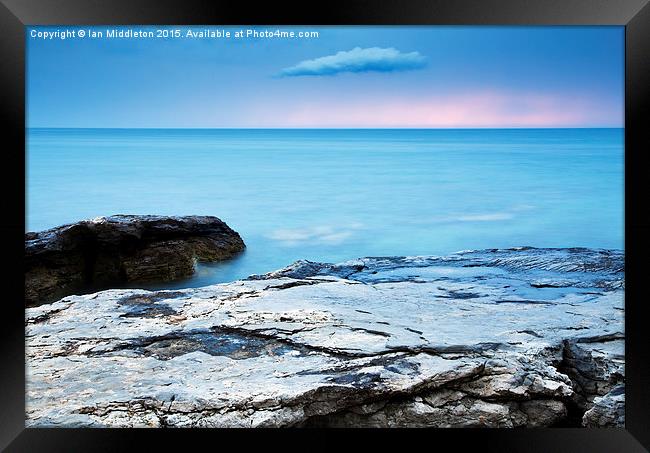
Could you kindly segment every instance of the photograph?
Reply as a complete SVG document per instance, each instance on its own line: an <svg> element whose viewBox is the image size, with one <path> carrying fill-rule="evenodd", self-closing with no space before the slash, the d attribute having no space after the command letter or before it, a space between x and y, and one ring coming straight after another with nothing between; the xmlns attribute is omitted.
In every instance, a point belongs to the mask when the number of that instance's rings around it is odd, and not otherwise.
<svg viewBox="0 0 650 453"><path fill-rule="evenodd" d="M34 25L25 25L25 196L24 255L25 427L37 428L626 428L625 263L626 27L618 25Z"/></svg>

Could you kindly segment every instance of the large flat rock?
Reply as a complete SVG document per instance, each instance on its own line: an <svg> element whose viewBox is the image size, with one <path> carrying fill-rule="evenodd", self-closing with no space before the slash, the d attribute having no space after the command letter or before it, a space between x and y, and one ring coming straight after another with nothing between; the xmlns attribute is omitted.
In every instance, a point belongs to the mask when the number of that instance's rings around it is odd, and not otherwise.
<svg viewBox="0 0 650 453"><path fill-rule="evenodd" d="M117 215L78 222L35 233L25 233L25 298L27 306L50 302L79 291L87 293L90 288L101 289L115 287L128 282L168 281L192 275L195 261L215 261L227 259L244 249L244 243L239 235L218 218L209 216L170 217L145 215Z"/></svg>
<svg viewBox="0 0 650 453"><path fill-rule="evenodd" d="M623 422L624 386L624 253L607 250L518 248L463 252L445 257L402 257L368 258L335 265L301 261L279 271L227 284L176 291L113 290L73 297L26 310L27 352L27 426L479 426L498 427L577 425L621 426Z"/></svg>

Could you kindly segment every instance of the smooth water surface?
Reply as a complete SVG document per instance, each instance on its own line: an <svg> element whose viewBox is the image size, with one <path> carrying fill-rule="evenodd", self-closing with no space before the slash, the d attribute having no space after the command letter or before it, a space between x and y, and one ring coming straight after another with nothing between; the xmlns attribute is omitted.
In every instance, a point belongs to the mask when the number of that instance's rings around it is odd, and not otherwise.
<svg viewBox="0 0 650 453"><path fill-rule="evenodd" d="M624 155L622 129L342 130L83 129L31 129L27 131L27 231L36 231L88 218L116 214L216 215L241 234L248 248L239 258L223 263L200 266L196 277L164 287L199 286L232 280L281 268L300 258L333 263L364 256L447 254L458 250L514 246L563 247L584 246L623 249Z"/></svg>

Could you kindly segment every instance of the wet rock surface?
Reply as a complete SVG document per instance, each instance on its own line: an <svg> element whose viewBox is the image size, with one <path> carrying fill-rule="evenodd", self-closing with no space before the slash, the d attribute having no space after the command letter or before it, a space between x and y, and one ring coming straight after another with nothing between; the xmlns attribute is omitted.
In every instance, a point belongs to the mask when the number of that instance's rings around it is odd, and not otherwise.
<svg viewBox="0 0 650 453"><path fill-rule="evenodd" d="M624 255L620 252L607 250L518 248L463 252L445 257L400 257L368 258L335 265L301 261L276 272L226 284L176 291L112 290L65 299L26 310L27 360L27 426L279 427L283 426L456 427L616 426L624 425Z"/></svg>
<svg viewBox="0 0 650 453"><path fill-rule="evenodd" d="M198 216L179 217L116 215L71 224L36 233L25 233L25 301L28 306L51 302L69 294L118 286L128 282L167 281L193 275L195 261L215 261L227 259L244 249L244 243L239 235L216 217Z"/></svg>

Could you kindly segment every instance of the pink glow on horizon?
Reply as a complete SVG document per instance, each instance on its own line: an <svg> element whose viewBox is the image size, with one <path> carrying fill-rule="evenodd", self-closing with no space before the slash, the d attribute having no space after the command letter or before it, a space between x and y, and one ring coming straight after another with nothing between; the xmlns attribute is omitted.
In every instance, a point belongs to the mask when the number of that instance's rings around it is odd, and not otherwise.
<svg viewBox="0 0 650 453"><path fill-rule="evenodd" d="M623 127L623 113L622 106L585 96L565 97L525 93L504 93L484 91L454 95L421 97L417 99L374 98L369 100L332 100L289 103L282 108L283 116L252 115L251 120L256 122L258 126L283 127L368 127L372 128L393 127L451 128L492 127L498 128L517 127ZM611 123L618 116L621 120Z"/></svg>

